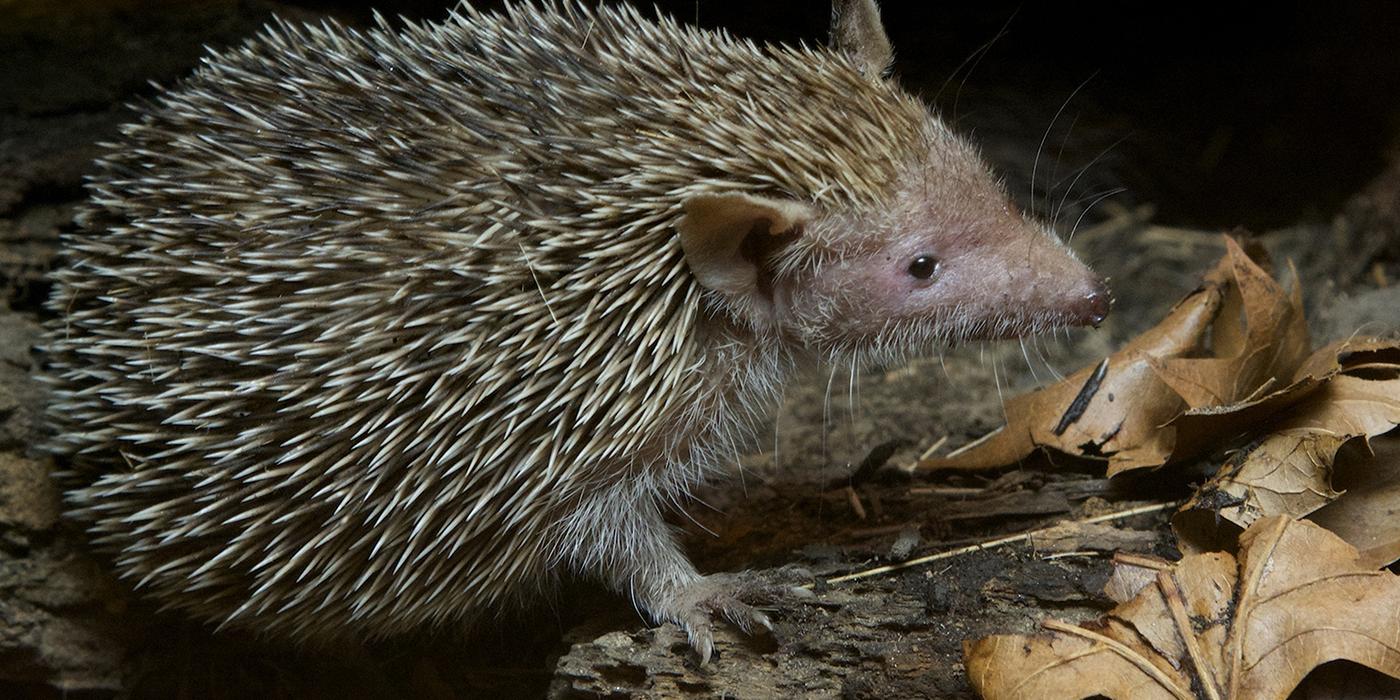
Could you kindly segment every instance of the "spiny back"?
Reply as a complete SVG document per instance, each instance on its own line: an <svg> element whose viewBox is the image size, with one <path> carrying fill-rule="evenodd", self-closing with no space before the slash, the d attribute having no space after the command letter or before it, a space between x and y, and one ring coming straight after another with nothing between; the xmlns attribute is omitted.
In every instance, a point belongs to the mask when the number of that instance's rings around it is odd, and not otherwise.
<svg viewBox="0 0 1400 700"><path fill-rule="evenodd" d="M83 485L74 498L123 569L172 603L221 622L273 613L292 630L311 631L361 617L405 629L479 608L505 594L495 582L540 566L538 550L562 504L601 478L598 467L705 455L671 455L678 423L689 431L725 422L695 367L706 360L702 291L689 276L673 229L686 195L718 190L783 194L824 207L873 208L894 193L901 158L927 154L931 122L920 104L826 52L770 48L641 16L631 8L593 10L553 3L485 15L465 7L445 22L370 30L277 25L239 49L211 55L192 78L148 107L100 164L83 233L68 240L74 265L57 275L56 310L65 314L50 350L57 386L54 407Z"/></svg>

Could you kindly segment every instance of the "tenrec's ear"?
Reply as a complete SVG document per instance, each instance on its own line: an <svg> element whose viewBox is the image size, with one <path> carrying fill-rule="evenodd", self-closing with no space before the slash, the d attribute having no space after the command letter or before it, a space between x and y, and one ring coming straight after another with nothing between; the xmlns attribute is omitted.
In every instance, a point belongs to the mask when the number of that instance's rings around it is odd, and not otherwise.
<svg viewBox="0 0 1400 700"><path fill-rule="evenodd" d="M832 0L832 19L829 38L829 48L848 55L865 76L878 77L885 76L893 62L893 50L882 24L875 0Z"/></svg>
<svg viewBox="0 0 1400 700"><path fill-rule="evenodd" d="M752 234L779 236L797 231L814 216L811 207L798 201L763 197L740 193L694 195L684 201L684 213L677 226L685 259L692 273L701 285L732 298L748 299L760 289L760 272L757 263L746 255L746 238Z"/></svg>

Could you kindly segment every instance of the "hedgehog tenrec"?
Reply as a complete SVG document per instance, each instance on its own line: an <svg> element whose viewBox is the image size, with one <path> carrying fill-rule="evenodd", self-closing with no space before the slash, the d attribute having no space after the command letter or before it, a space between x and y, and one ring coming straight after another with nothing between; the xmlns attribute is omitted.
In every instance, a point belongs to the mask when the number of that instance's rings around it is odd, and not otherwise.
<svg viewBox="0 0 1400 700"><path fill-rule="evenodd" d="M837 13L833 50L763 46L619 7L593 9L567 2L515 5L496 15L462 7L440 23L380 24L369 31L278 22L238 49L210 53L195 74L145 107L100 160L81 230L66 240L72 265L57 273L50 355L59 448L68 454L71 506L124 577L157 601L205 620L295 638L386 635L479 617L564 572L598 577L654 617L679 623L707 659L715 615L748 625L767 621L737 599L727 578L701 576L678 547L662 515L741 449L788 376L809 363L887 363L970 338L993 338L1098 322L1109 304L1103 285L1050 233L1019 214L972 148L884 75L891 56L873 4L865 0Z"/></svg>

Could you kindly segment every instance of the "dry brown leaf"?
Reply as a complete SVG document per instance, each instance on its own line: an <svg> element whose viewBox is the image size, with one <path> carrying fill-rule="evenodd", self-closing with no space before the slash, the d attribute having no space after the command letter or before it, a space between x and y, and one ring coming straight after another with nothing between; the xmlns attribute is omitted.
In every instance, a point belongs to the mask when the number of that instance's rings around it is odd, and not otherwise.
<svg viewBox="0 0 1400 700"><path fill-rule="evenodd" d="M1160 358L1155 365L1159 375L1185 402L1188 409L1226 405L1256 397L1280 380L1289 378L1308 354L1310 343L1302 306L1301 291L1295 282L1291 297L1268 273L1253 262L1235 245L1227 252L1228 277L1233 283L1226 286L1221 310L1212 326L1212 357Z"/></svg>
<svg viewBox="0 0 1400 700"><path fill-rule="evenodd" d="M1356 452L1338 462L1335 468L1335 484L1347 493L1344 497L1312 514L1309 519L1332 531L1360 550L1362 564L1377 568L1389 565L1400 559L1400 435L1370 441L1371 453Z"/></svg>
<svg viewBox="0 0 1400 700"><path fill-rule="evenodd" d="M1114 444L1134 445L1152 439L1160 425L1181 411L1182 405L1153 372L1149 358L1182 356L1198 352L1203 338L1220 307L1224 292L1222 285L1208 283L1177 304L1163 321L1096 366L1083 368L1062 381L1007 400L1004 406L1008 424L946 457L921 460L919 467L972 469L1002 467L1024 458L1039 446L1051 446L1073 454L1111 449ZM1094 446L1091 451L1081 447L1086 443Z"/></svg>
<svg viewBox="0 0 1400 700"><path fill-rule="evenodd" d="M1400 578L1359 564L1357 550L1322 527L1284 517L1261 519L1241 535L1239 557L1223 552L1189 555L1172 568L1161 570L1130 599L1096 622L1080 625L1046 620L1043 634L993 636L964 645L969 678L981 696L990 700L1080 698L1100 695L1118 700L1211 698L1221 700L1265 700L1285 698L1314 667L1343 658L1400 679Z"/></svg>
<svg viewBox="0 0 1400 700"><path fill-rule="evenodd" d="M1114 569L1104 588L1104 593L1116 603L1124 603L1136 597L1142 589L1154 583L1159 572L1172 569L1172 564L1166 560L1148 555L1118 552L1113 555Z"/></svg>
<svg viewBox="0 0 1400 700"><path fill-rule="evenodd" d="M1374 436L1387 432L1400 423L1400 366L1396 366L1393 379L1378 380L1346 374L1335 375L1307 400L1292 407L1278 426L1276 430L1305 430L1324 431L1354 436Z"/></svg>
<svg viewBox="0 0 1400 700"><path fill-rule="evenodd" d="M1192 408L1170 422L1175 440L1171 461L1197 455L1245 436L1258 433L1291 406L1314 398L1310 396L1339 373L1347 373L1365 378L1384 378L1400 367L1400 341L1360 338L1335 342L1316 351L1300 364L1288 384L1263 395L1227 405Z"/></svg>
<svg viewBox="0 0 1400 700"><path fill-rule="evenodd" d="M1246 402L1207 413L1190 411L1176 422L1179 437L1200 442L1208 434L1227 437L1265 421L1270 432L1258 444L1229 460L1172 521L1184 552L1197 552L1217 548L1235 533L1221 530L1221 519L1242 528L1267 515L1305 516L1343 496L1332 484L1334 458L1345 443L1356 438L1368 439L1392 430L1400 421L1400 343L1370 340L1331 345L1318 351L1303 364L1293 385L1262 400ZM1361 494L1369 511L1385 508L1378 495ZM1350 527L1343 536L1358 547L1371 546L1354 537L1361 534ZM1400 494L1392 494L1394 508L1400 511ZM1274 416L1260 412L1266 404Z"/></svg>
<svg viewBox="0 0 1400 700"><path fill-rule="evenodd" d="M1306 351L1308 342L1298 294L1290 296L1232 240L1226 239L1227 254L1205 278L1202 287L1177 304L1163 321L1096 366L1083 368L1063 381L1011 399L1004 404L1008 425L945 457L920 461L921 469L981 469L1008 465L1025 457L1039 447L1081 457L1108 459L1108 475L1131 469L1162 465L1176 453L1175 427L1162 427L1187 409L1217 402L1233 402L1253 396L1282 377L1291 377ZM1211 354L1203 357L1209 337Z"/></svg>
<svg viewBox="0 0 1400 700"><path fill-rule="evenodd" d="M1200 552L1218 548L1231 539L1239 530L1220 531L1227 522L1243 529L1262 517L1281 514L1299 518L1326 505L1342 495L1331 486L1333 460L1340 447L1354 436L1309 430L1286 430L1267 436L1257 446L1225 463L1211 480L1201 487L1172 519L1182 552Z"/></svg>
<svg viewBox="0 0 1400 700"><path fill-rule="evenodd" d="M1324 377L1345 370L1355 374L1377 369L1384 371L1400 364L1400 341L1380 338L1350 338L1334 342L1316 351L1305 360L1294 375L1295 381L1308 377Z"/></svg>

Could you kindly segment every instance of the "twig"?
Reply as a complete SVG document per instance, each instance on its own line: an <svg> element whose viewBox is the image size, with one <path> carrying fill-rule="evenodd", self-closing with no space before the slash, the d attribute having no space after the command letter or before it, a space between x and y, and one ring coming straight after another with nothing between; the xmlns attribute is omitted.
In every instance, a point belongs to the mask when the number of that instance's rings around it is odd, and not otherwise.
<svg viewBox="0 0 1400 700"><path fill-rule="evenodd" d="M1157 575L1157 584L1180 635L1184 642L1196 671L1197 678L1208 700L1221 700L1221 694L1217 688L1218 680L1207 663L1204 652L1200 648L1198 637L1186 608L1183 597L1171 571L1159 571Z"/></svg>
<svg viewBox="0 0 1400 700"><path fill-rule="evenodd" d="M1029 540L1064 524L1063 522L1055 525L1015 535L1002 537L935 554L827 579L829 585L871 577L932 562ZM1143 514L1158 512L1181 506L1181 501L1153 504L1068 522L1079 524L1088 524L1112 521Z"/></svg>
<svg viewBox="0 0 1400 700"><path fill-rule="evenodd" d="M1102 552L1091 550L1077 550L1043 555L1039 558L1045 561L1068 558L1087 558L1101 556Z"/></svg>
<svg viewBox="0 0 1400 700"><path fill-rule="evenodd" d="M916 470L918 463L930 457L948 441L949 435L944 435L923 451L915 461L904 466L904 471L908 472L912 472Z"/></svg>

